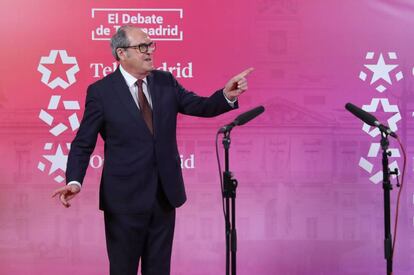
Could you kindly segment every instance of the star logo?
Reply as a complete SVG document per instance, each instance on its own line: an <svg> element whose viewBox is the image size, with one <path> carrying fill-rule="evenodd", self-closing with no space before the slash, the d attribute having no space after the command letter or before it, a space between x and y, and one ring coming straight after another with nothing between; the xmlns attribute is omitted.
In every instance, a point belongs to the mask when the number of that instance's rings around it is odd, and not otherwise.
<svg viewBox="0 0 414 275"><path fill-rule="evenodd" d="M46 110L42 108L39 114L39 117L43 122L52 127L49 132L54 136L58 136L63 133L69 128L64 122L55 123L55 117L50 114L51 111L62 115L61 107L59 110L58 108L61 101L61 95L52 95L50 99L49 104ZM80 125L78 117L76 111L81 109L78 101L73 101L63 100L63 108L65 111L69 110L73 110L73 113L64 119L68 121L72 131L74 131L78 129Z"/></svg>
<svg viewBox="0 0 414 275"><path fill-rule="evenodd" d="M371 112L372 113L377 111L378 110L378 106L381 105L385 113L394 113L391 117L387 119L387 123L390 129L395 132L398 130L397 122L401 120L401 116L399 110L398 105L392 105L390 104L388 99L386 98L374 98L371 100L371 104L362 106L362 109L367 112ZM368 133L371 137L375 137L379 135L380 131L378 127L372 127L364 122L362 129L364 132Z"/></svg>
<svg viewBox="0 0 414 275"><path fill-rule="evenodd" d="M367 81L368 74L372 74L372 77L370 81L370 85L377 85L376 88L377 91L383 93L387 88L387 86L393 85L392 81L391 76L395 77L396 81L400 81L403 77L402 71L395 72L394 74L394 70L399 66L396 64L387 64L385 61L384 56L381 52L376 64L364 64L364 67L369 70L362 70L360 73L359 78L364 81ZM388 58L391 60L397 60L397 54L394 52L388 52ZM373 52L368 52L366 56L366 60L373 60L375 53Z"/></svg>
<svg viewBox="0 0 414 275"><path fill-rule="evenodd" d="M370 181L374 183L375 184L377 184L383 180L383 173L382 169L378 170L377 172L373 173L374 169L374 164L368 159L376 159L378 158L381 146L380 143L372 143L369 149L368 153L367 158L361 157L359 162L359 166L364 170L370 174L371 174ZM398 148L390 148L386 151L390 153L391 153L391 157L394 158L400 158L401 156ZM389 164L389 168L392 172L396 168L399 170L398 162L395 160ZM395 174L391 177L395 178Z"/></svg>
<svg viewBox="0 0 414 275"><path fill-rule="evenodd" d="M67 160L68 156L64 154L62 147L59 143L57 147L57 149L53 152L55 153L47 154L43 155L43 158L47 160L50 164L50 168L48 174L48 175L57 174L57 176L53 179L57 182L60 183L64 180L63 176L66 170L66 168ZM46 170L46 164L42 161L41 160L38 164L38 169L43 172ZM53 147L53 143L46 143L44 147L44 149L50 152L52 151ZM68 151L70 148L70 143L66 143L66 147Z"/></svg>
<svg viewBox="0 0 414 275"><path fill-rule="evenodd" d="M63 171L64 172L66 171L67 155L64 155L62 149L60 145L59 144L56 153L53 155L44 155L43 157L50 161L51 165L52 164L50 169L49 171L49 175L50 175L54 172L59 169Z"/></svg>
<svg viewBox="0 0 414 275"><path fill-rule="evenodd" d="M68 88L70 86L76 82L75 75L80 70L77 62L76 57L72 57L68 56L66 50L51 50L48 56L42 56L37 69L42 75L41 81L45 84L52 89L54 89L59 86L64 89ZM50 77L53 75L55 77Z"/></svg>
<svg viewBox="0 0 414 275"><path fill-rule="evenodd" d="M385 62L382 54L381 53L378 61L377 64L367 65L363 65L373 72L373 76L371 80L370 84L372 84L378 80L381 79L385 80L387 83L392 84L390 76L390 72L397 67L399 66L397 65L387 65Z"/></svg>

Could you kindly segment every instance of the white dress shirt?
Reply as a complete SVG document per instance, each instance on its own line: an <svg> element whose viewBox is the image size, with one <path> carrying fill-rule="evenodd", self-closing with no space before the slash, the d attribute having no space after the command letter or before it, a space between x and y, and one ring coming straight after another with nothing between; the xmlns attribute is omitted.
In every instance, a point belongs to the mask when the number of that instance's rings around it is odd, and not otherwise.
<svg viewBox="0 0 414 275"><path fill-rule="evenodd" d="M135 85L138 79L137 79L126 71L125 71L121 65L119 65L120 71L124 78L133 98L135 102L139 109L138 98L138 89L137 85ZM148 84L146 76L143 80L143 92L146 97L151 109L153 109L152 101L151 96L148 90Z"/></svg>

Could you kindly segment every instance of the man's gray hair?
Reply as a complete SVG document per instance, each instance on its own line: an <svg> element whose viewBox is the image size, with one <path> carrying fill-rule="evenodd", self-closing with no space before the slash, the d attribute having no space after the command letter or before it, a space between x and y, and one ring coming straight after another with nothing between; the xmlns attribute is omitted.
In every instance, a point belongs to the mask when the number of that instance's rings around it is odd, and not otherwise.
<svg viewBox="0 0 414 275"><path fill-rule="evenodd" d="M112 50L112 53L116 60L119 61L120 59L117 53L117 49L130 46L130 42L127 37L126 32L127 29L131 27L129 26L123 26L119 28L118 28L117 32L112 36L110 45Z"/></svg>

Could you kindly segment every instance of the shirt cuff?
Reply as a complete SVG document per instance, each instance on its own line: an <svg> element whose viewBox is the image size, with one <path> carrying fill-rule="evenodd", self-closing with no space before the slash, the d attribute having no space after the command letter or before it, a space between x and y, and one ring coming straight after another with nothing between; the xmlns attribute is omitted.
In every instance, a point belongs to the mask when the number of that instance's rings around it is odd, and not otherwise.
<svg viewBox="0 0 414 275"><path fill-rule="evenodd" d="M79 182L75 181L71 181L66 185L78 185L79 187L80 188L81 188L81 184Z"/></svg>
<svg viewBox="0 0 414 275"><path fill-rule="evenodd" d="M231 107L234 108L234 104L236 103L238 99L236 97L236 99L232 101L227 98L224 92L224 91L223 89L223 94L226 100Z"/></svg>

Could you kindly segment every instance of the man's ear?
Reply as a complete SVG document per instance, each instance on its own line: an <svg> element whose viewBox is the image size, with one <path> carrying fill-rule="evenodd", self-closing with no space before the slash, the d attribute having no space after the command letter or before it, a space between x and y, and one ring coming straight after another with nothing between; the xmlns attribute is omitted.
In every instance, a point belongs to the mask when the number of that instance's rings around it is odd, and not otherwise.
<svg viewBox="0 0 414 275"><path fill-rule="evenodd" d="M125 49L119 48L116 50L117 55L120 60L124 60L126 55L126 51L123 50Z"/></svg>

